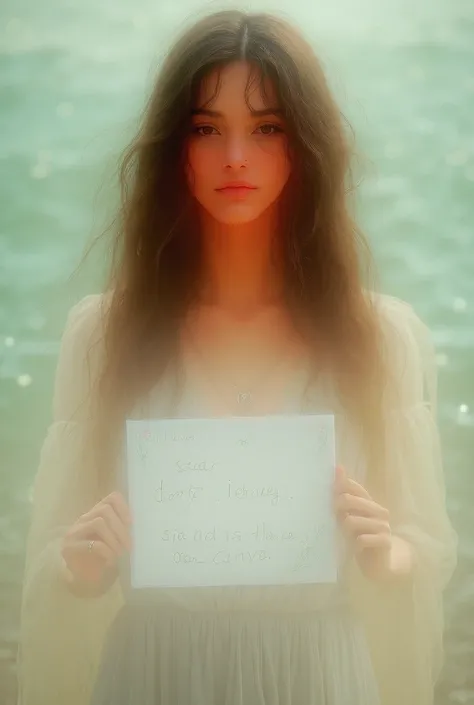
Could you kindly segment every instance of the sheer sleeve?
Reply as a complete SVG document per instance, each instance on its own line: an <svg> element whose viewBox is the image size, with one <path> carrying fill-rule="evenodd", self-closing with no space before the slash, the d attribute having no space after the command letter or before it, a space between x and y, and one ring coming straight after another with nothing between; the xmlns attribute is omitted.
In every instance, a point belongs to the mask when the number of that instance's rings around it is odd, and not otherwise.
<svg viewBox="0 0 474 705"><path fill-rule="evenodd" d="M83 599L72 595L62 578L61 539L67 528L83 513L88 510L100 499L97 479L88 464L84 432L89 416L90 407L89 394L100 359L100 340L96 338L100 327L103 296L88 296L70 311L62 342L56 376L52 421L41 451L39 467L34 485L32 518L27 550L22 604L19 664L19 705L84 705L89 702L89 696L106 632L121 602L120 588L117 583L103 597Z"/></svg>
<svg viewBox="0 0 474 705"><path fill-rule="evenodd" d="M392 382L386 396L386 427L387 461L383 469L393 532L409 541L415 548L416 566L411 579L388 585L369 583L355 569L353 583L356 600L364 620L378 677L383 705L432 705L434 688L442 663L443 613L443 591L455 568L457 540L447 515L442 462L436 419L436 360L428 331L410 307L397 299L382 297L378 302Z"/></svg>

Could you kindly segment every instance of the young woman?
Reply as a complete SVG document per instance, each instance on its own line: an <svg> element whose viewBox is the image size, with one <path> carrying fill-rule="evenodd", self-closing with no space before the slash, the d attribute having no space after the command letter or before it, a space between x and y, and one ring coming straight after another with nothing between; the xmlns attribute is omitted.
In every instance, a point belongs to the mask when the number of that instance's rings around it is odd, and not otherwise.
<svg viewBox="0 0 474 705"><path fill-rule="evenodd" d="M21 705L301 705L430 705L441 659L443 589L452 572L456 543L446 512L433 397L434 360L428 333L407 304L369 292L362 278L365 248L350 216L346 199L350 156L342 119L311 48L293 28L272 16L227 11L204 18L178 40L165 61L137 137L123 164L123 201L110 287L104 295L87 297L71 310L62 345L55 388L54 420L44 445L36 486L24 592L20 673ZM338 468L333 503L347 542L336 585L160 590L150 602L124 601L117 569L119 556L131 549L131 519L118 474L126 418L200 417L309 413L325 408L336 415Z"/></svg>

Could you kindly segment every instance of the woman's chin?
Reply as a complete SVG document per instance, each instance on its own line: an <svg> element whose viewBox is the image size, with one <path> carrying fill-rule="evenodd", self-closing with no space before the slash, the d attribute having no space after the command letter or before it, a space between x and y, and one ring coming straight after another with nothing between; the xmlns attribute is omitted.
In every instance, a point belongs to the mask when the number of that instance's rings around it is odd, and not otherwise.
<svg viewBox="0 0 474 705"><path fill-rule="evenodd" d="M253 207L247 207L243 204L237 204L234 206L223 209L208 209L208 212L215 221L225 226L243 226L253 222L261 218L267 209L257 209Z"/></svg>

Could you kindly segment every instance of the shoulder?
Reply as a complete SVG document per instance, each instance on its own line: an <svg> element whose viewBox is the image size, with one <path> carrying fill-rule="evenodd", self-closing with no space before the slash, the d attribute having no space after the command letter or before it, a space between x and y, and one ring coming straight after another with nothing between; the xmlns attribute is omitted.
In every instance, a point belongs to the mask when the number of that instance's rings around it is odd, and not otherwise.
<svg viewBox="0 0 474 705"><path fill-rule="evenodd" d="M105 294L95 294L87 295L77 303L69 310L63 335L62 344L71 340L74 344L85 345L93 343L102 338L107 312L110 306L111 294L106 292Z"/></svg>
<svg viewBox="0 0 474 705"><path fill-rule="evenodd" d="M71 308L68 314L61 342L56 374L53 408L55 418L61 420L69 420L75 415L88 399L91 390L100 370L104 356L104 348L103 343L106 320L111 300L111 293L87 295Z"/></svg>
<svg viewBox="0 0 474 705"><path fill-rule="evenodd" d="M421 319L410 304L393 296L378 294L372 294L373 304L380 323L380 327L387 344L394 345L398 347L411 349L413 354L417 351L424 353L434 351L431 332L428 327Z"/></svg>
<svg viewBox="0 0 474 705"><path fill-rule="evenodd" d="M382 350L394 382L401 386L400 390L405 398L410 398L414 401L424 397L426 382L433 386L436 375L436 360L432 337L430 330L417 314L412 306L406 302L393 296L377 294L371 294L373 305L380 324Z"/></svg>

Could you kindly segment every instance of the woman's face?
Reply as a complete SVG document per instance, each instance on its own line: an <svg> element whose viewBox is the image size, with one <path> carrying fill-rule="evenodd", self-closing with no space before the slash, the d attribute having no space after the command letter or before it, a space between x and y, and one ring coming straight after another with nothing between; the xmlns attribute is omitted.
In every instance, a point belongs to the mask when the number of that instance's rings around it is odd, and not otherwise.
<svg viewBox="0 0 474 705"><path fill-rule="evenodd" d="M246 101L245 94L251 68L246 62L235 62L211 74L203 81L195 110L192 119L192 131L188 144L187 180L192 194L201 206L218 222L231 225L242 224L255 220L276 203L289 177L291 169L287 137L283 120L273 87L270 83L265 84L265 97L261 92L259 80L252 80Z"/></svg>

